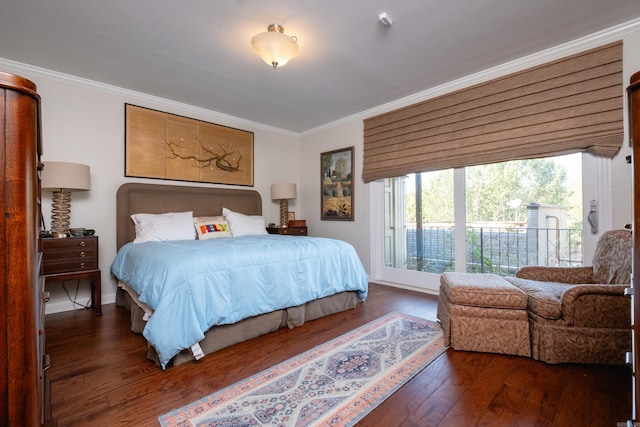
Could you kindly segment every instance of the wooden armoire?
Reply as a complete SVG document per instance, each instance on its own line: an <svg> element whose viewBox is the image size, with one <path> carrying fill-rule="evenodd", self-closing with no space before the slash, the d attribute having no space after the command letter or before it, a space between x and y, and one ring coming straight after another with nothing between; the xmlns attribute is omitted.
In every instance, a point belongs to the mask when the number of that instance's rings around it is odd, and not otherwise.
<svg viewBox="0 0 640 427"><path fill-rule="evenodd" d="M0 198L4 215L0 223L0 270L2 274L0 281L0 378L0 424L10 426L40 426L48 422L48 389L45 374L48 362L44 352L44 303L47 299L44 289L44 281L40 276L40 241L41 221L39 172L41 168L40 99L34 83L22 77L0 72Z"/></svg>
<svg viewBox="0 0 640 427"><path fill-rule="evenodd" d="M631 360L633 368L633 408L632 421L640 421L640 372L637 371L640 367L640 291L636 284L636 279L640 277L640 70L631 76L627 91L629 111L629 136L632 147L633 185L633 248L632 283L631 287L633 334L632 343L633 347Z"/></svg>

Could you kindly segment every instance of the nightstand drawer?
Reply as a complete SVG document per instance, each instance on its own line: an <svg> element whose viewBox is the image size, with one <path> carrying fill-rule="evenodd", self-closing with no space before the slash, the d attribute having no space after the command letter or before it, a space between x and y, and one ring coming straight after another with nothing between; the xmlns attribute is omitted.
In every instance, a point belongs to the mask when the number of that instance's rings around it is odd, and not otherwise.
<svg viewBox="0 0 640 427"><path fill-rule="evenodd" d="M62 238L46 238L42 239L43 251L45 255L49 252L74 249L97 248L97 236L87 236L78 238L74 237Z"/></svg>
<svg viewBox="0 0 640 427"><path fill-rule="evenodd" d="M42 239L43 257L42 263L44 275L90 270L94 270L98 268L98 248L96 235L91 237L73 238L63 238L61 239L49 238Z"/></svg>
<svg viewBox="0 0 640 427"><path fill-rule="evenodd" d="M279 234L291 235L295 235L306 236L307 234L307 227L287 227L289 228L285 228L281 229L281 233Z"/></svg>
<svg viewBox="0 0 640 427"><path fill-rule="evenodd" d="M267 228L268 233L271 234L289 235L306 236L308 235L307 226L303 227L289 227L283 228L271 227Z"/></svg>
<svg viewBox="0 0 640 427"><path fill-rule="evenodd" d="M94 270L98 268L97 258L93 257L94 258L69 258L48 260L45 258L43 266L43 274L45 275L68 272L74 272L86 270Z"/></svg>
<svg viewBox="0 0 640 427"><path fill-rule="evenodd" d="M43 254L43 261L46 266L47 261L74 258L92 259L96 258L96 254L97 252L95 247L91 246L87 247L59 248L53 249L49 249L45 248Z"/></svg>

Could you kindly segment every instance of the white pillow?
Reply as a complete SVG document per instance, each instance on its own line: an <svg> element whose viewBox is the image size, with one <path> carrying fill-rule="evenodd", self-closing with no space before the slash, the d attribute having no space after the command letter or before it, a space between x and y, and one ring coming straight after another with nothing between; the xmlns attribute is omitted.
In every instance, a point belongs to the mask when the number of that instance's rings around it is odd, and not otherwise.
<svg viewBox="0 0 640 427"><path fill-rule="evenodd" d="M223 216L213 216L211 217L195 217L193 218L198 240L203 240L213 238L232 237L228 223Z"/></svg>
<svg viewBox="0 0 640 427"><path fill-rule="evenodd" d="M130 215L135 225L136 237L133 243L140 243L150 241L192 240L196 239L193 220L193 212L186 212L158 214L149 214L143 213Z"/></svg>
<svg viewBox="0 0 640 427"><path fill-rule="evenodd" d="M266 230L264 219L262 216L256 215L250 216L235 212L232 211L224 207L222 212L228 223L233 237L237 237L251 235L265 235L269 233Z"/></svg>

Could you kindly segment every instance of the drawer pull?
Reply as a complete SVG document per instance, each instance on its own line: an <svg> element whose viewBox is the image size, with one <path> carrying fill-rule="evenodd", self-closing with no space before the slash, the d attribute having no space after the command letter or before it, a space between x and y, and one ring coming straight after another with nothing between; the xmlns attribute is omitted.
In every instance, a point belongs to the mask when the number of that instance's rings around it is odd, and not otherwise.
<svg viewBox="0 0 640 427"><path fill-rule="evenodd" d="M80 263L80 268L83 269L85 268L85 263L83 262Z"/></svg>
<svg viewBox="0 0 640 427"><path fill-rule="evenodd" d="M80 246L84 247L86 245L85 241L80 241Z"/></svg>
<svg viewBox="0 0 640 427"><path fill-rule="evenodd" d="M85 256L86 258L86 254L83 250L81 253L80 251L80 257L84 258Z"/></svg>

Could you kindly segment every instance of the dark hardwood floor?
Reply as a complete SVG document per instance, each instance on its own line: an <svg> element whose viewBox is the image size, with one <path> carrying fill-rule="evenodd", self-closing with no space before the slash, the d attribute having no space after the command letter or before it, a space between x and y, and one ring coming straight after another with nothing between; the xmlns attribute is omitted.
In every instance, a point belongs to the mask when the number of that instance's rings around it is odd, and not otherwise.
<svg viewBox="0 0 640 427"><path fill-rule="evenodd" d="M112 304L103 306L103 316L95 317L90 309L46 315L47 345L52 367L48 370L52 391L52 412L59 426L158 426L157 417L200 398L366 323L388 312L398 311L435 321L437 301L433 296L372 284L367 302L352 310L310 322L293 330L285 329L214 353L201 360L162 370L145 359L146 345L144 338L129 331L128 312ZM631 413L631 374L629 368L581 365L549 365L523 357L455 351L449 349L357 425L364 426L590 426L596 427L624 425Z"/></svg>

